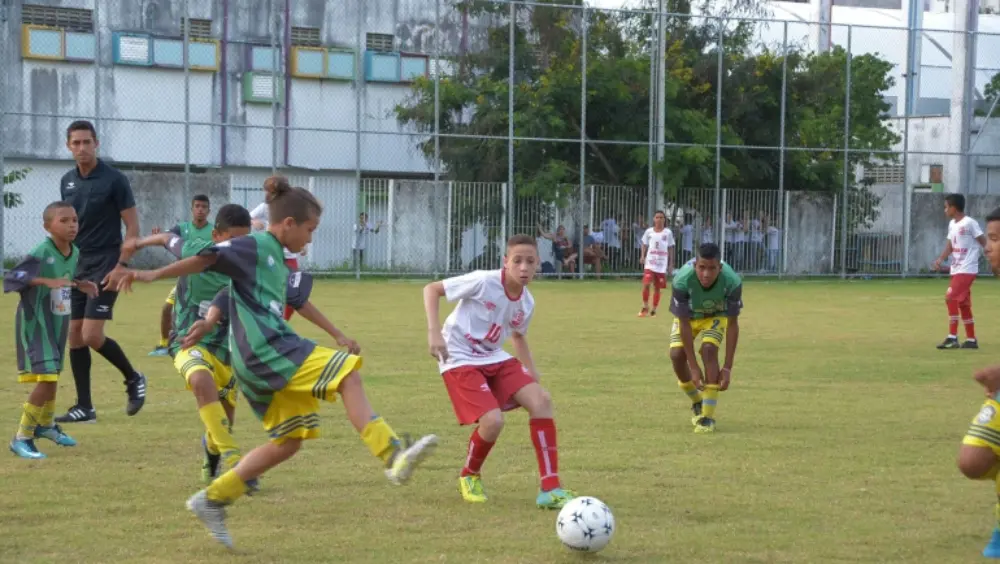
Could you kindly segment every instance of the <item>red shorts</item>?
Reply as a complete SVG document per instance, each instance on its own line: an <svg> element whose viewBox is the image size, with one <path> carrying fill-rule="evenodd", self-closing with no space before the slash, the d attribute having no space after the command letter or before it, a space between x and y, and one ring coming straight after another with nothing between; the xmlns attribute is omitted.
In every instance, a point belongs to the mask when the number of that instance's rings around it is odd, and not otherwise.
<svg viewBox="0 0 1000 564"><path fill-rule="evenodd" d="M508 411L521 407L513 399L514 394L527 385L536 382L517 359L512 358L499 363L476 366L466 365L447 370L442 376L460 426L475 423L485 414L497 408Z"/></svg>
<svg viewBox="0 0 1000 564"><path fill-rule="evenodd" d="M666 273L659 273L646 269L644 273L642 281L643 285L651 284L655 282L655 287L663 289L667 286Z"/></svg>
<svg viewBox="0 0 1000 564"><path fill-rule="evenodd" d="M971 287L978 275L969 273L970 274L957 274L951 275L950 283L946 293L946 300L955 301L962 305L971 305Z"/></svg>

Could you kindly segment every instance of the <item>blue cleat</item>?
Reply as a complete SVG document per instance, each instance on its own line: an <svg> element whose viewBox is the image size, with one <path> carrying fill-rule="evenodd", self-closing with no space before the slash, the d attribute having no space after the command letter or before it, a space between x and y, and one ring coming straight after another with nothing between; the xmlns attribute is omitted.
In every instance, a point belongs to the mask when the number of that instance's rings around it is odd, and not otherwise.
<svg viewBox="0 0 1000 564"><path fill-rule="evenodd" d="M987 558L996 559L1000 559L1000 527L996 527L993 532L990 541L984 549L982 555Z"/></svg>
<svg viewBox="0 0 1000 564"><path fill-rule="evenodd" d="M42 459L46 458L46 455L38 451L34 443L33 439L21 439L13 438L9 445L9 450L20 457L28 459Z"/></svg>
<svg viewBox="0 0 1000 564"><path fill-rule="evenodd" d="M148 353L148 356L153 357L160 357L169 356L169 352L167 347L158 347Z"/></svg>
<svg viewBox="0 0 1000 564"><path fill-rule="evenodd" d="M536 506L543 509L560 509L571 500L578 496L575 492L561 488L557 488L552 490L540 492L536 499Z"/></svg>
<svg viewBox="0 0 1000 564"><path fill-rule="evenodd" d="M45 438L50 440L60 446L69 447L77 446L76 440L64 433L59 425L57 424L47 427L37 426L34 435L35 438Z"/></svg>

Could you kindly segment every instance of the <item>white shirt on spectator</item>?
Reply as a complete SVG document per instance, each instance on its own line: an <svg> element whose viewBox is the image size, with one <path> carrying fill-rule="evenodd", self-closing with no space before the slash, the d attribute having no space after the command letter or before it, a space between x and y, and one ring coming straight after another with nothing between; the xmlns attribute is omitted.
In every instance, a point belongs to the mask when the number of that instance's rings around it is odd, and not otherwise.
<svg viewBox="0 0 1000 564"><path fill-rule="evenodd" d="M604 235L604 239L609 247L620 248L621 244L619 233L619 227L616 220L612 217L604 220L601 224L601 230Z"/></svg>
<svg viewBox="0 0 1000 564"><path fill-rule="evenodd" d="M355 236L352 249L356 250L365 250L368 237L368 234L374 232L374 229L370 221L363 224L354 223L353 228Z"/></svg>
<svg viewBox="0 0 1000 564"><path fill-rule="evenodd" d="M767 227L767 232L768 248L775 251L780 250L781 246L781 230L776 227L772 225Z"/></svg>
<svg viewBox="0 0 1000 564"><path fill-rule="evenodd" d="M692 252L693 246L693 226L689 224L684 224L681 229L682 243L682 247L684 251L688 252Z"/></svg>

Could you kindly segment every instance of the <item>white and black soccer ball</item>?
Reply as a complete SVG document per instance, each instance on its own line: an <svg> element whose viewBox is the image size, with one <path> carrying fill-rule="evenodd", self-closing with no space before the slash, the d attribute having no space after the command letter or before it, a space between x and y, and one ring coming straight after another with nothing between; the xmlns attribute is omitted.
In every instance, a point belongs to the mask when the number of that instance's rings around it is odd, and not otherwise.
<svg viewBox="0 0 1000 564"><path fill-rule="evenodd" d="M573 550L584 552L597 552L605 548L611 540L616 528L615 519L609 507L604 502L594 497L585 496L572 499L561 510L558 515L556 525L557 535L563 544Z"/></svg>

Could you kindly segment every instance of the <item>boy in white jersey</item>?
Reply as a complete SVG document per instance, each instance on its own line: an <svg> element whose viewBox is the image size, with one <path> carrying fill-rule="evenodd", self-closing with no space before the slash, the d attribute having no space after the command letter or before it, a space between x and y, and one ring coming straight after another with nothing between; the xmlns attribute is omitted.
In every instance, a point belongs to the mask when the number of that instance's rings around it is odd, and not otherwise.
<svg viewBox="0 0 1000 564"><path fill-rule="evenodd" d="M977 276L982 247L986 245L986 238L978 223L972 218L964 215L965 199L962 194L950 194L945 197L945 215L950 218L947 241L944 250L933 265L934 271L939 270L943 261L950 255L951 259L950 270L951 279L945 298L949 316L949 333L945 340L936 347L940 349L978 349L971 306L971 287ZM957 338L959 314L965 327L966 341L960 345Z"/></svg>
<svg viewBox="0 0 1000 564"><path fill-rule="evenodd" d="M460 425L478 424L470 439L466 461L460 475L459 486L463 498L468 502L479 503L488 501L482 486L481 467L504 427L503 412L522 406L529 412L531 437L535 449L541 480L541 490L535 502L539 507L553 509L562 508L576 494L562 488L558 472L556 433L550 394L538 384L540 376L534 364L525 336L533 315L534 300L527 288L539 265L537 241L529 235L515 235L508 241L503 270L479 271L430 283L424 289L424 305L428 323L430 355L439 361L439 368ZM459 302L442 326L439 319L440 297ZM502 349L508 335L512 340L517 359Z"/></svg>
<svg viewBox="0 0 1000 564"><path fill-rule="evenodd" d="M673 250L675 243L672 231L665 227L666 217L664 212L657 210L654 216L654 226L647 229L643 235L641 241L642 245L640 262L644 264L644 273L642 281L642 295L643 305L638 317L655 316L661 297L661 290L667 287L667 276L671 274L673 263ZM649 310L649 289L652 284L654 288L653 307Z"/></svg>

